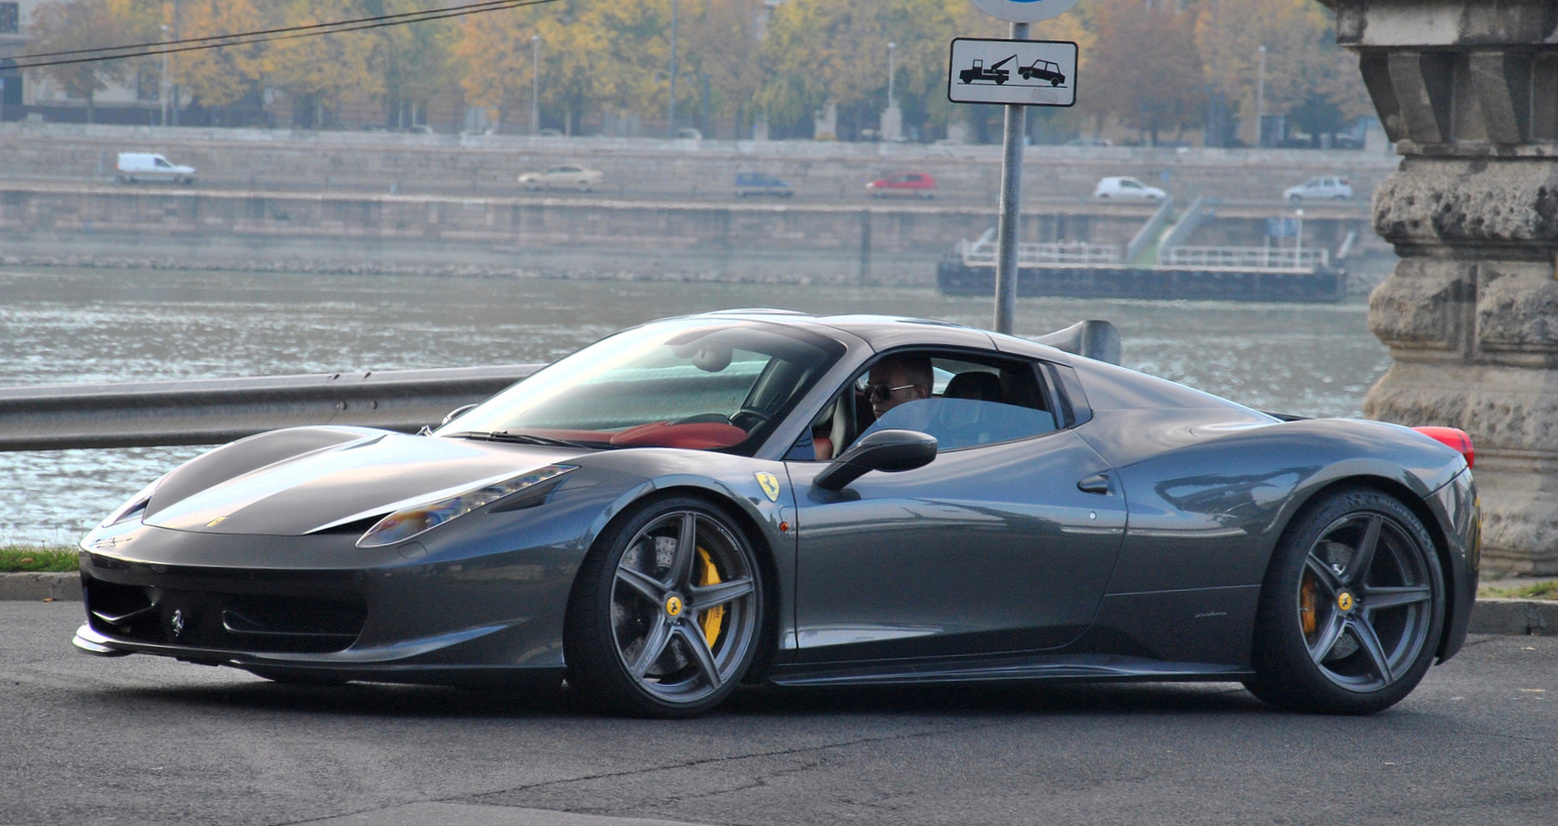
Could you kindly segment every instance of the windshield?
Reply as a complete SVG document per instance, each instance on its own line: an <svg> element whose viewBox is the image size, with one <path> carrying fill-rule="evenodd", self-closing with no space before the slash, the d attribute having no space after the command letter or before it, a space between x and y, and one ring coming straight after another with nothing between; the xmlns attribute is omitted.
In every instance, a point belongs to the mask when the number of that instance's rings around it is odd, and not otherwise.
<svg viewBox="0 0 1558 826"><path fill-rule="evenodd" d="M750 454L843 352L843 345L821 336L775 324L714 322L704 318L659 322L615 334L553 364L439 428L434 435L519 440L552 440L594 447L656 446L719 450Z"/></svg>

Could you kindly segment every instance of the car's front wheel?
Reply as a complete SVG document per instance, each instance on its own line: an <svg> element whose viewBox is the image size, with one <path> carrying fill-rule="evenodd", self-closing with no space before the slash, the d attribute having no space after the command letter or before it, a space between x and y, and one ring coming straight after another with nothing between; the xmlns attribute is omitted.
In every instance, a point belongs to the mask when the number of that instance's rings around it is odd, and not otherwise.
<svg viewBox="0 0 1558 826"><path fill-rule="evenodd" d="M1369 714L1393 706L1417 686L1432 661L1444 621L1445 597L1441 568L1432 539L1420 520L1397 499L1370 488L1347 488L1331 493L1299 515L1280 539L1264 583L1258 611L1253 660L1256 676L1245 684L1261 699L1280 708L1320 713Z"/></svg>
<svg viewBox="0 0 1558 826"><path fill-rule="evenodd" d="M760 566L751 542L729 517L699 498L675 497L649 503L606 531L584 560L570 600L563 642L570 686L603 709L644 716L683 717L706 711L725 699L746 675L761 644L766 598Z"/></svg>

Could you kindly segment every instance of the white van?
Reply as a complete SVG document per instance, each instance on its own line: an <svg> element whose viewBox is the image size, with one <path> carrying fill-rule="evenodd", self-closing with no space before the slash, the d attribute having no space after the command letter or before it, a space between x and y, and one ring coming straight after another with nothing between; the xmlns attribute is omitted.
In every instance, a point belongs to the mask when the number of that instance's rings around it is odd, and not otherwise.
<svg viewBox="0 0 1558 826"><path fill-rule="evenodd" d="M117 167L117 177L120 182L155 181L169 181L188 184L193 182L196 171L193 167L173 164L160 154L123 152L118 154Z"/></svg>

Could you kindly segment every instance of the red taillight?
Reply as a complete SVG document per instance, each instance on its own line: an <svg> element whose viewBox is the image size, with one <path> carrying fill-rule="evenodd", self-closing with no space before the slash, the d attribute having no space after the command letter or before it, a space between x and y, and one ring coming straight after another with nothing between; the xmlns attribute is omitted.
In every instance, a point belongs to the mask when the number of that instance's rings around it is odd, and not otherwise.
<svg viewBox="0 0 1558 826"><path fill-rule="evenodd" d="M1463 455L1468 466L1472 466L1474 462L1474 449L1469 435L1460 429L1440 426L1413 427L1414 430L1430 437L1450 447Z"/></svg>

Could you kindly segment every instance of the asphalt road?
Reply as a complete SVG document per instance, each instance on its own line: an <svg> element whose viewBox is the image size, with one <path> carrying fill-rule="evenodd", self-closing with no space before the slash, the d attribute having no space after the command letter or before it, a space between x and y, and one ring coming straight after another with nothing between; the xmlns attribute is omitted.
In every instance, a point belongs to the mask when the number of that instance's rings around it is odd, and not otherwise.
<svg viewBox="0 0 1558 826"><path fill-rule="evenodd" d="M713 715L681 722L610 719L576 708L564 691L538 696L373 685L307 689L267 683L247 674L143 657L103 660L76 654L67 643L80 618L81 603L0 602L0 824L457 824L598 826L658 821L710 824L1347 824L1552 824L1558 812L1558 637L1478 637L1397 708L1365 719L1304 716L1270 711L1236 686L1156 684L806 692L747 691Z"/></svg>
<svg viewBox="0 0 1558 826"><path fill-rule="evenodd" d="M997 208L998 192L969 187L940 186L928 200L909 193L874 196L862 186L829 184L798 185L789 199L764 196L739 197L728 180L683 180L607 181L588 193L564 188L529 191L510 179L416 179L388 182L363 176L316 179L257 179L250 177L203 176L190 186L159 182L120 184L109 177L91 178L14 174L4 176L4 183L49 191L91 192L106 187L150 194L200 192L257 196L306 194L345 197L359 194L440 197L641 201L653 203L704 204L715 207L742 204L804 207L808 208L838 206L865 208L873 206L915 205L930 208ZM1217 200L1221 217L1242 218L1287 215L1302 207L1310 217L1324 219L1368 218L1371 207L1366 195L1350 201L1325 200L1287 201L1277 198L1221 198ZM1144 210L1148 216L1158 202L1135 199L1093 199L1090 191L1059 195L1031 187L1023 194L1026 212L1103 214ZM1194 200L1195 192L1175 196L1182 207Z"/></svg>

